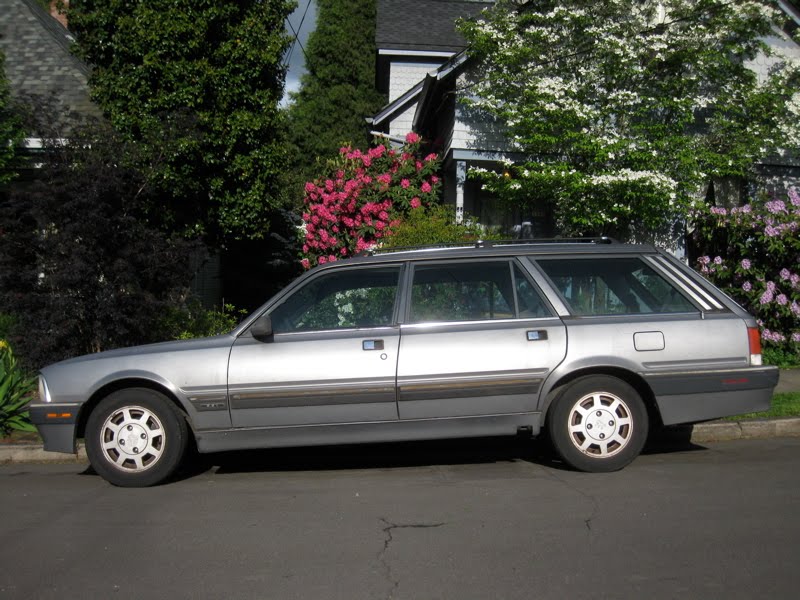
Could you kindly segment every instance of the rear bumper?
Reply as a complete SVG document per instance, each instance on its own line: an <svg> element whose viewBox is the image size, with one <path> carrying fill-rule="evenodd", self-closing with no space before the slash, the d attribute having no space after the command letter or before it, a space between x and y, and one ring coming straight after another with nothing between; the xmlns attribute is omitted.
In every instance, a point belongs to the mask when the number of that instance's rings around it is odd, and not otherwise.
<svg viewBox="0 0 800 600"><path fill-rule="evenodd" d="M78 413L81 404L75 403L33 403L28 406L31 421L36 427L44 442L44 450L74 454L77 450L76 443L76 432Z"/></svg>
<svg viewBox="0 0 800 600"><path fill-rule="evenodd" d="M734 370L647 374L642 375L653 390L663 423L667 425L704 421L734 415L769 410L773 391L778 382L779 372L778 367L768 366Z"/></svg>

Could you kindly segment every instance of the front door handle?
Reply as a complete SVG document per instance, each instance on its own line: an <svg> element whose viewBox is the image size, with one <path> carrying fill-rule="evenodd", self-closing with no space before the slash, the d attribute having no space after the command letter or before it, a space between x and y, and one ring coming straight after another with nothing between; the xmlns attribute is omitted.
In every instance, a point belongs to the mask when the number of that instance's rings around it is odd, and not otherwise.
<svg viewBox="0 0 800 600"><path fill-rule="evenodd" d="M380 340L364 340L362 343L362 349L365 351L384 350L384 341L379 339Z"/></svg>
<svg viewBox="0 0 800 600"><path fill-rule="evenodd" d="M546 340L548 339L548 335L546 330L530 330L526 332L527 340L530 341L535 341Z"/></svg>

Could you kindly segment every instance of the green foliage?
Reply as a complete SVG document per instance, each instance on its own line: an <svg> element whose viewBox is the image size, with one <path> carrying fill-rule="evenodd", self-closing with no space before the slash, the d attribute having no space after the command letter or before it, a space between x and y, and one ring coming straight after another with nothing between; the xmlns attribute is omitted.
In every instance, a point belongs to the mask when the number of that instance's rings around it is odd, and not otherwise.
<svg viewBox="0 0 800 600"><path fill-rule="evenodd" d="M238 238L260 238L268 231L271 215L282 203L280 182L286 166L284 131L278 104L283 92L285 69L281 62L289 41L283 22L294 4L289 0L153 0L146 2L120 2L116 0L72 0L67 11L71 29L77 34L77 53L93 66L90 82L93 96L118 130L146 147L149 180L163 192L158 202L149 207L151 219L160 219L173 229L205 235L213 242L227 236Z"/></svg>
<svg viewBox="0 0 800 600"><path fill-rule="evenodd" d="M384 241L383 246L389 248L393 247L420 246L496 239L500 238L499 234L483 227L475 220L466 215L462 223L456 223L454 207L437 204L433 204L412 211L400 219L398 223L391 228L391 233Z"/></svg>
<svg viewBox="0 0 800 600"><path fill-rule="evenodd" d="M748 310L756 316L762 329L762 339L767 356L774 361L800 362L800 241L800 193L791 189L787 201L758 199L748 205L731 209L715 207L698 215L692 238L699 256L696 268Z"/></svg>
<svg viewBox="0 0 800 600"><path fill-rule="evenodd" d="M28 412L25 408L37 387L37 379L25 374L18 365L11 348L5 340L0 339L0 434L7 435L13 430L28 431L36 431L28 417Z"/></svg>
<svg viewBox="0 0 800 600"><path fill-rule="evenodd" d="M794 351L785 349L781 347L769 346L762 348L762 356L764 364L777 366L781 368L796 368L800 367L800 344Z"/></svg>
<svg viewBox="0 0 800 600"><path fill-rule="evenodd" d="M319 177L325 171L325 159L334 155L340 147L345 145L362 146L369 142L369 130L364 117L375 112L385 100L375 89L375 34L376 0L317 0L317 27L309 36L305 51L307 73L302 77L300 90L292 96L292 103L288 110L291 140L294 146L292 162L296 167L303 182Z"/></svg>
<svg viewBox="0 0 800 600"><path fill-rule="evenodd" d="M39 134L46 142L35 182L13 187L8 197L0 200L0 311L14 315L17 321L10 338L24 366L34 368L72 356L162 339L158 326L165 309L185 302L194 264L202 255L204 248L181 237L167 235L147 221L144 207L153 200L144 175L132 166L126 153L127 143L99 124L73 130L68 143L52 141L51 136Z"/></svg>
<svg viewBox="0 0 800 600"><path fill-rule="evenodd" d="M11 314L0 312L0 340L9 339L12 331L16 323L16 318Z"/></svg>
<svg viewBox="0 0 800 600"><path fill-rule="evenodd" d="M230 332L248 312L241 310L230 304L224 304L221 308L205 309L197 300L189 301L185 306L170 308L161 326L164 335L170 339L189 339L214 336Z"/></svg>
<svg viewBox="0 0 800 600"><path fill-rule="evenodd" d="M764 41L785 16L770 3L753 0L610 0L601 3L584 0L533 0L521 6L510 0L499 0L477 20L460 24L474 62L466 86L468 109L493 116L506 128L511 149L529 158L507 167L511 176L475 169L470 174L509 202L553 212L559 232L569 235L606 234L622 238L647 238L657 234L671 236L671 227L695 207L698 190L713 177L749 176L755 160L800 148L800 62L770 49ZM755 74L752 60L768 55L769 73Z"/></svg>
<svg viewBox="0 0 800 600"><path fill-rule="evenodd" d="M9 85L5 75L5 54L0 50L0 185L9 182L15 175L13 168L16 160L18 143L23 137L24 133L20 116L16 106L11 97Z"/></svg>

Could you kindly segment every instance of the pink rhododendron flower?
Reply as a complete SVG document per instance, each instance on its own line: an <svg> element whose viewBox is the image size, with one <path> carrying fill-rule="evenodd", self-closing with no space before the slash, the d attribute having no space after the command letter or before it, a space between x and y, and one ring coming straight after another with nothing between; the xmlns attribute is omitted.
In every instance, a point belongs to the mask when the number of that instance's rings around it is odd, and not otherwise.
<svg viewBox="0 0 800 600"><path fill-rule="evenodd" d="M344 145L339 151L345 158L333 175L306 184L303 215L305 235L302 243L304 267L309 268L315 264L323 264L372 248L377 241L387 237L400 220L395 216L424 205L416 196L409 201L402 191L419 189L424 193L431 193L439 178L429 173L438 159L437 154L427 154L424 162L416 154L416 144L422 139L412 131L407 137L407 145L401 150L392 150L381 144L363 151ZM421 174L426 173L427 180Z"/></svg>
<svg viewBox="0 0 800 600"><path fill-rule="evenodd" d="M301 260L301 264L305 270L310 268L310 262L308 258L304 258L302 259Z"/></svg>

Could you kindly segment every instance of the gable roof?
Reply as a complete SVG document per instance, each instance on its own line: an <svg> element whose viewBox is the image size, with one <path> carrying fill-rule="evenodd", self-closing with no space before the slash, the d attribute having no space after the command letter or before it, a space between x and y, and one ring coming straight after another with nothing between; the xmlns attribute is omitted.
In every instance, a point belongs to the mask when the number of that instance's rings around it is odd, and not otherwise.
<svg viewBox="0 0 800 600"><path fill-rule="evenodd" d="M53 95L62 106L82 114L99 115L101 111L90 101L88 85L89 67L69 52L73 39L68 30L42 8L36 0L3 0L3 7L0 11L0 49L5 55L5 73L10 85L12 95L16 97L35 95L47 97Z"/></svg>
<svg viewBox="0 0 800 600"><path fill-rule="evenodd" d="M456 18L476 16L483 8L491 6L493 2L470 0L378 0L376 30L376 46L379 52L392 50L407 51L459 52L466 47L466 42L455 27Z"/></svg>

